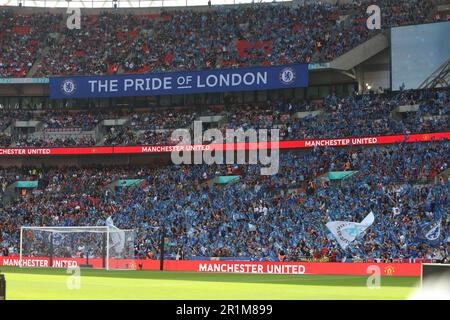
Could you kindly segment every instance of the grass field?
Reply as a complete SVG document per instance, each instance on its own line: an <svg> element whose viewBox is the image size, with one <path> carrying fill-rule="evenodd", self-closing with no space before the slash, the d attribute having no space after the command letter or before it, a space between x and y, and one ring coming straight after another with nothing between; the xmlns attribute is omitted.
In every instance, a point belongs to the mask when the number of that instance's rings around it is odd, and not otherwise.
<svg viewBox="0 0 450 320"><path fill-rule="evenodd" d="M411 295L419 281L417 277L382 277L380 289L369 289L366 285L367 277L363 276L325 275L277 275L245 274L223 274L159 271L125 271L81 270L80 289L69 289L67 283L72 277L64 269L42 269L2 267L7 283L7 299L108 299L204 299L208 300L213 299L225 300L230 299L406 299Z"/></svg>

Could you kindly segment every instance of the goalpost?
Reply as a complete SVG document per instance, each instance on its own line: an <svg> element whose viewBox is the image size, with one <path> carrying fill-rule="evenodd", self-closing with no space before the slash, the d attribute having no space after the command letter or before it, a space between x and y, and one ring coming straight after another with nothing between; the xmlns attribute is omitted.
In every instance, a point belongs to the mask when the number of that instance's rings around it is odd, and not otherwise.
<svg viewBox="0 0 450 320"><path fill-rule="evenodd" d="M106 226L48 227L24 227L20 228L20 252L19 256L20 266L26 266L25 259L32 259L41 258L48 262L48 267L64 267L76 261L78 266L82 267L122 270L131 270L136 268L134 261L134 242L135 234L134 230L122 230L115 227Z"/></svg>

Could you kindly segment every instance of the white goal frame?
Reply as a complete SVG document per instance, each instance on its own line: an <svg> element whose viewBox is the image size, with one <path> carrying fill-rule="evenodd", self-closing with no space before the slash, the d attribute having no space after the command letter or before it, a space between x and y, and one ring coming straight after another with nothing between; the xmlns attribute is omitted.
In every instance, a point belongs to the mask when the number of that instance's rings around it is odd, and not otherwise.
<svg viewBox="0 0 450 320"><path fill-rule="evenodd" d="M39 230L48 232L61 233L75 233L79 232L94 233L106 234L106 244L105 269L110 271L110 233L119 231L128 232L134 232L134 229L119 229L115 227L105 226L47 226L38 227L32 226L21 226L20 231L20 240L19 263L20 267L22 267L23 247L23 234L25 230ZM121 270L116 268L113 270ZM125 270L130 270L128 269L122 269Z"/></svg>

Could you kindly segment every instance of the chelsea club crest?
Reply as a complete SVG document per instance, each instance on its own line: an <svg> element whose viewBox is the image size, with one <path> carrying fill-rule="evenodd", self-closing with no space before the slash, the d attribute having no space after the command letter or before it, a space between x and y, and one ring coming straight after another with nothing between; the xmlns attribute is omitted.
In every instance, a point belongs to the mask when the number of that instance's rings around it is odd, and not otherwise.
<svg viewBox="0 0 450 320"><path fill-rule="evenodd" d="M290 67L285 67L287 68L282 69L279 76L281 83L285 84L286 85L293 83L295 81L296 75L294 69Z"/></svg>
<svg viewBox="0 0 450 320"><path fill-rule="evenodd" d="M71 95L75 93L77 88L76 82L72 79L67 79L63 81L61 85L61 90L64 95Z"/></svg>

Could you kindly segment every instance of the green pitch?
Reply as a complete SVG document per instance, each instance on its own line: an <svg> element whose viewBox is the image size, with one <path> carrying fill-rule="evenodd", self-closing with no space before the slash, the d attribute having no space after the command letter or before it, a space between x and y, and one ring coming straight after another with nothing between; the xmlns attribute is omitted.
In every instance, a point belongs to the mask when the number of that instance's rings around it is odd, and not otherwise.
<svg viewBox="0 0 450 320"><path fill-rule="evenodd" d="M68 289L68 281L73 286L76 282L66 270L58 269L22 269L7 267L1 267L7 282L7 299L151 299L285 299L407 299L414 291L419 281L417 277L382 277L380 289L370 289L366 287L367 276L322 275L271 275L249 274L222 274L158 271L111 271L82 269L78 288Z"/></svg>

